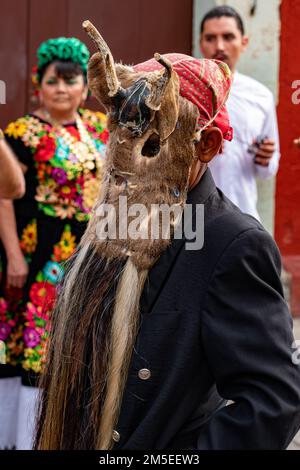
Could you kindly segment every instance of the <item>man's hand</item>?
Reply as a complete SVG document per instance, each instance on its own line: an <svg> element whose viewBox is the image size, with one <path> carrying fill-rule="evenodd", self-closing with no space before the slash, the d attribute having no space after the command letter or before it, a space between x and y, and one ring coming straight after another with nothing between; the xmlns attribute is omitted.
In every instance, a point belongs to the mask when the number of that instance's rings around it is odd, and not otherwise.
<svg viewBox="0 0 300 470"><path fill-rule="evenodd" d="M254 162L259 165L267 167L276 149L274 140L266 139L262 142L264 143L259 144L257 152L256 151Z"/></svg>

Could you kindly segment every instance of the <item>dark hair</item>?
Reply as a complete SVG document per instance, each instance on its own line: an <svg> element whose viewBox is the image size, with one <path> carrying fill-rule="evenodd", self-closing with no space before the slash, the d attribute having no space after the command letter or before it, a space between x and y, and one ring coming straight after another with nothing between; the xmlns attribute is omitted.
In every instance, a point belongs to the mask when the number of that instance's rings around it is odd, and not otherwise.
<svg viewBox="0 0 300 470"><path fill-rule="evenodd" d="M244 36L245 32L244 24L242 19L238 12L233 8L229 6L219 6L210 10L203 18L201 22L200 29L200 33L203 33L205 21L215 18L228 17L235 18L237 25L238 28L243 36Z"/></svg>
<svg viewBox="0 0 300 470"><path fill-rule="evenodd" d="M57 61L50 62L46 64L40 69L38 71L38 79L40 84L44 76L48 67L53 64L55 65L55 70L58 77L62 78L67 80L76 77L74 76L83 75L84 83L87 84L87 77L79 63L75 63L69 60L55 60Z"/></svg>

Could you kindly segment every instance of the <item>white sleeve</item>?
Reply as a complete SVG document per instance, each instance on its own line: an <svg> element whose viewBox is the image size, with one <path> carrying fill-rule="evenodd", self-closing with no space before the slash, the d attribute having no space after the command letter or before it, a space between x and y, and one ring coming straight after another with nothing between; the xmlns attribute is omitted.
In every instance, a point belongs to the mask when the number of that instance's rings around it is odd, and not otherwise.
<svg viewBox="0 0 300 470"><path fill-rule="evenodd" d="M276 175L278 169L280 156L280 150L278 128L276 110L274 101L272 93L270 97L268 104L266 108L266 112L264 124L262 130L262 134L275 141L275 146L276 148L272 158L270 161L267 167L260 166L262 165L255 164L255 174L257 178L263 179L267 179L272 177Z"/></svg>

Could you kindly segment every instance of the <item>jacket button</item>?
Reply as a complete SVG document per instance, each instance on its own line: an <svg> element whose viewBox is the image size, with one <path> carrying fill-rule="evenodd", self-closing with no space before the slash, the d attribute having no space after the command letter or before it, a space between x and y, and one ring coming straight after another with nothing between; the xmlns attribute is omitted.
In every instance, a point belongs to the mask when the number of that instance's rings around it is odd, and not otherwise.
<svg viewBox="0 0 300 470"><path fill-rule="evenodd" d="M151 377L151 373L150 370L145 368L146 369L140 369L138 373L139 378L142 380L147 380Z"/></svg>
<svg viewBox="0 0 300 470"><path fill-rule="evenodd" d="M115 443L116 441L116 443L120 441L120 434L115 430L113 430L112 434L112 438Z"/></svg>

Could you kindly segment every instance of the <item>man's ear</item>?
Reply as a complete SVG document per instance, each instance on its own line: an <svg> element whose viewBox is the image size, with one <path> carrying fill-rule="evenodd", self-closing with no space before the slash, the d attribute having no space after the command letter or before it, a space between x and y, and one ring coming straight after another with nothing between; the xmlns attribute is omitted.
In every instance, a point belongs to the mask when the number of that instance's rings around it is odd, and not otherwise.
<svg viewBox="0 0 300 470"><path fill-rule="evenodd" d="M217 154L218 154L223 142L223 136L221 130L217 127L212 127L207 129L202 132L200 142L195 144L195 155L198 156L199 160L204 163L208 163Z"/></svg>
<svg viewBox="0 0 300 470"><path fill-rule="evenodd" d="M244 52L246 50L249 43L249 37L247 36L243 36L242 41L242 52Z"/></svg>

